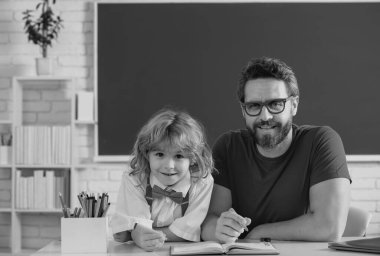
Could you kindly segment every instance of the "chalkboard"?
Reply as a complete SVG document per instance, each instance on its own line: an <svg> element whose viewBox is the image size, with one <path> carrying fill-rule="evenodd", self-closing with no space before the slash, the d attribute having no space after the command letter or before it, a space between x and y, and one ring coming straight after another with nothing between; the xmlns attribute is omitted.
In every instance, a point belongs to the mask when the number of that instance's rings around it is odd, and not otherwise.
<svg viewBox="0 0 380 256"><path fill-rule="evenodd" d="M347 155L380 155L380 109L379 105L380 91L380 3L225 3L97 3L96 8L96 75L98 119L97 136L97 150L99 156L124 156L130 154L138 131L151 115L164 106L175 106L187 111L203 123L206 128L209 144L213 144L219 135L226 131L246 127L235 94L239 73L248 60L254 57L269 56L281 59L293 68L297 76L301 93L299 111L294 121L298 124L329 125L341 135Z"/></svg>

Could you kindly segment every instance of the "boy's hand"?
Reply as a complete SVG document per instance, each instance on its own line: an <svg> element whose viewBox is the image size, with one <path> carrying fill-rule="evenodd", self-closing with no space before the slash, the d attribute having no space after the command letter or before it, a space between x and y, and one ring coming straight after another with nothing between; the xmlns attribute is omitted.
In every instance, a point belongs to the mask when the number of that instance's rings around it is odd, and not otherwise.
<svg viewBox="0 0 380 256"><path fill-rule="evenodd" d="M232 208L231 208L227 211L222 213L218 219L217 222L215 233L215 237L222 243L231 243L236 241L240 235L242 233L243 233L246 228L251 222L250 218L245 218L236 213L234 209Z"/></svg>
<svg viewBox="0 0 380 256"><path fill-rule="evenodd" d="M137 224L135 229L131 232L131 235L133 240L138 246L147 251L152 251L161 247L162 247L165 241L166 237L164 233L160 231L156 231L152 229L145 227L141 225Z"/></svg>
<svg viewBox="0 0 380 256"><path fill-rule="evenodd" d="M122 231L124 232L120 232L113 235L115 241L123 243L127 241L128 239L128 231Z"/></svg>

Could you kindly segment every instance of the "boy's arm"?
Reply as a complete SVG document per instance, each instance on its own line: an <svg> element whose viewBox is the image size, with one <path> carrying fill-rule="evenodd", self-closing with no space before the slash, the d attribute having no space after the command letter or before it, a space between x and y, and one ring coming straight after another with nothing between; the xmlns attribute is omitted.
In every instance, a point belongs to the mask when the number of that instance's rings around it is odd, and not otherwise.
<svg viewBox="0 0 380 256"><path fill-rule="evenodd" d="M260 225L256 227L247 235L246 239L258 239L262 237L270 237L277 240L296 240L319 241L332 241L340 239L344 231L348 212L349 198L350 193L349 180L345 178L336 178L317 183L310 188L310 208L308 213L299 217L286 221L279 222Z"/></svg>
<svg viewBox="0 0 380 256"><path fill-rule="evenodd" d="M179 237L172 232L170 231L168 227L162 227L158 228L154 228L155 230L162 231L166 236L166 241L169 242L175 242L188 241L184 239L180 237Z"/></svg>
<svg viewBox="0 0 380 256"><path fill-rule="evenodd" d="M133 240L136 244L137 245L147 251L152 251L161 247L162 247L165 241L165 236L163 232L151 229L142 225L137 224L131 232L131 236Z"/></svg>
<svg viewBox="0 0 380 256"><path fill-rule="evenodd" d="M210 202L213 186L213 179L211 175L206 176L208 177L203 178L196 183L190 192L189 203L188 207L185 213L182 217L176 219L166 228L171 231L166 233L169 239L167 240L181 238L188 241L192 241L196 242L200 241L201 226L207 214L209 208ZM174 237L170 236L172 232L176 236Z"/></svg>
<svg viewBox="0 0 380 256"><path fill-rule="evenodd" d="M121 243L132 240L131 233L128 231L124 231L117 233L113 234L114 240Z"/></svg>

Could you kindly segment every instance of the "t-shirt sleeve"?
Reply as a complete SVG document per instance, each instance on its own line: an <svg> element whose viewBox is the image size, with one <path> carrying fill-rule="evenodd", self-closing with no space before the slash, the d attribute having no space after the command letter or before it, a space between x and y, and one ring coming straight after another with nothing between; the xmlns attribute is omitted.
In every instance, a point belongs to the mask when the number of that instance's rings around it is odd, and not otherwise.
<svg viewBox="0 0 380 256"><path fill-rule="evenodd" d="M312 160L312 169L310 181L311 186L323 181L330 179L337 178L348 178L351 183L350 175L349 175L343 143L340 137L337 132L332 129L328 127L321 127L316 133L314 141L315 149L314 154Z"/></svg>
<svg viewBox="0 0 380 256"><path fill-rule="evenodd" d="M214 182L216 184L220 185L229 189L231 189L230 180L228 177L228 156L227 152L228 152L229 137L227 134L223 134L225 135L220 136L214 145L212 151L214 162L215 170L217 170L213 172Z"/></svg>
<svg viewBox="0 0 380 256"><path fill-rule="evenodd" d="M169 230L179 237L183 238L189 241L199 242L200 240L201 225L205 218L209 207L213 185L213 179L211 175L208 175L207 177L198 181L194 186L193 193L190 194L189 205L185 213L185 215L179 218L175 219L173 223L169 226Z"/></svg>
<svg viewBox="0 0 380 256"><path fill-rule="evenodd" d="M129 172L125 171L123 174L121 183L117 199L115 212L111 220L110 224L113 234L118 233L127 230L131 230L135 223L145 223L149 220L151 216L149 206L146 201L142 190L136 177L129 175Z"/></svg>

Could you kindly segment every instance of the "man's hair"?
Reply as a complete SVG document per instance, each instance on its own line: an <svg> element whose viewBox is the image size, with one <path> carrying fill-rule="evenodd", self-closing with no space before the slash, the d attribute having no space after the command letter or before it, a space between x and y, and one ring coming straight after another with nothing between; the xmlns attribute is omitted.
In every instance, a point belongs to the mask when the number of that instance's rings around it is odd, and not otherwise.
<svg viewBox="0 0 380 256"><path fill-rule="evenodd" d="M251 59L248 63L243 69L240 77L237 90L237 94L238 100L242 103L244 103L245 95L245 86L248 81L261 78L271 78L284 81L286 85L288 96L299 96L299 90L297 80L293 71L287 64L282 61L278 59L266 57L260 57L262 58Z"/></svg>

